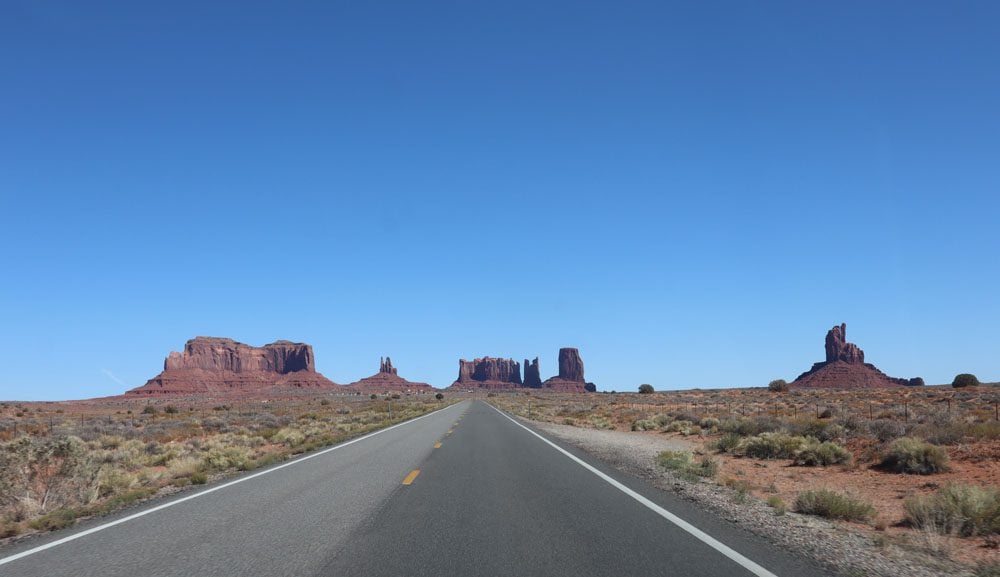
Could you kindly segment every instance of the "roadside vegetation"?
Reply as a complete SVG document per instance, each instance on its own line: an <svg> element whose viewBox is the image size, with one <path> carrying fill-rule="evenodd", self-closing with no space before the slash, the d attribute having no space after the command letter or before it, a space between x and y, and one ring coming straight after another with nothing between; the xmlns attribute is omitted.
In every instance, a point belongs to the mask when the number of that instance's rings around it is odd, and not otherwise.
<svg viewBox="0 0 1000 577"><path fill-rule="evenodd" d="M31 532L54 530L74 524L78 518L104 514L160 493L168 493L192 485L202 485L217 477L272 465L293 456L350 439L445 406L441 399L372 399L352 396L279 401L241 402L236 406L223 403L207 406L203 403L131 404L61 408L64 404L8 403L0 405L0 517L0 538Z"/></svg>

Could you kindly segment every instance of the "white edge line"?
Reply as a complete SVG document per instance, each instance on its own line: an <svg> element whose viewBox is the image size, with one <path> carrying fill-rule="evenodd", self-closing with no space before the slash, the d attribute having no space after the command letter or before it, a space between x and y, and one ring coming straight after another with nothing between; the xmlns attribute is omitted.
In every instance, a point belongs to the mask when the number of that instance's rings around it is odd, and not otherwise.
<svg viewBox="0 0 1000 577"><path fill-rule="evenodd" d="M758 577L777 577L776 575L684 520L602 472L546 438L522 424L490 404L492 408L515 424L527 431L605 481L648 508L738 564Z"/></svg>
<svg viewBox="0 0 1000 577"><path fill-rule="evenodd" d="M300 457L286 463L255 473L228 482L136 513L65 537L13 555L0 559L0 566L5 564L83 537L109 528L182 503L282 469L342 448L396 428L409 424L456 406L461 403L456 403L427 414L414 418L342 443L326 449Z"/></svg>

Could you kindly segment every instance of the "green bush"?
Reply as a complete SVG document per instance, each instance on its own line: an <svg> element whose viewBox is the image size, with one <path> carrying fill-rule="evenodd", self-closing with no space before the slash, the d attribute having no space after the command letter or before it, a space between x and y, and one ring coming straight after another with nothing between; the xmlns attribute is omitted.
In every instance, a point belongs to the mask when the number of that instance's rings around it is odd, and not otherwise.
<svg viewBox="0 0 1000 577"><path fill-rule="evenodd" d="M143 408L142 413L145 414L155 414L157 413L157 409L153 406L152 405L148 405Z"/></svg>
<svg viewBox="0 0 1000 577"><path fill-rule="evenodd" d="M710 443L709 444L709 448L719 453L731 453L738 447L741 441L741 437L734 433L725 433L718 439Z"/></svg>
<svg viewBox="0 0 1000 577"><path fill-rule="evenodd" d="M73 525L76 519L76 512L70 509L61 509L32 520L28 524L30 528L40 531L50 531L64 528Z"/></svg>
<svg viewBox="0 0 1000 577"><path fill-rule="evenodd" d="M956 375L952 383L953 388L975 387L979 385L980 383L978 379L975 375L966 373Z"/></svg>
<svg viewBox="0 0 1000 577"><path fill-rule="evenodd" d="M916 527L930 530L945 534L958 534L965 537L1000 533L1000 488L954 484L950 484L931 495L924 496L918 495L911 496L904 501L907 522Z"/></svg>
<svg viewBox="0 0 1000 577"><path fill-rule="evenodd" d="M845 436L846 430L844 426L827 420L812 418L804 418L790 421L786 426L788 434L807 437L812 437L820 441L835 441Z"/></svg>
<svg viewBox="0 0 1000 577"><path fill-rule="evenodd" d="M632 431L637 431L658 430L659 426L653 420L649 419L641 419L633 422L630 427Z"/></svg>
<svg viewBox="0 0 1000 577"><path fill-rule="evenodd" d="M909 437L903 437L893 442L889 447L881 462L881 467L890 471L908 474L918 474L923 475L947 471L948 456L945 449L922 440Z"/></svg>
<svg viewBox="0 0 1000 577"><path fill-rule="evenodd" d="M794 464L798 466L822 466L843 464L847 464L851 462L852 458L851 452L839 445L831 442L821 442L812 438L807 438L805 445L797 451L793 459Z"/></svg>
<svg viewBox="0 0 1000 577"><path fill-rule="evenodd" d="M168 414L175 414L179 413L179 409L176 407L172 405L168 405L164 408L164 412Z"/></svg>
<svg viewBox="0 0 1000 577"><path fill-rule="evenodd" d="M190 476L190 480L191 484L197 485L201 485L206 484L208 479L206 474L201 472L196 472Z"/></svg>
<svg viewBox="0 0 1000 577"><path fill-rule="evenodd" d="M769 391L780 392L785 392L789 390L789 384L785 380L781 379L777 379L769 382L768 387Z"/></svg>
<svg viewBox="0 0 1000 577"><path fill-rule="evenodd" d="M444 394L439 392L435 394L435 399L437 400L441 400L444 398Z"/></svg>
<svg viewBox="0 0 1000 577"><path fill-rule="evenodd" d="M801 492L797 497L794 506L794 510L800 513L818 516L831 519L838 519L852 521L865 521L873 517L876 511L872 505L844 494L837 493L826 489Z"/></svg>
<svg viewBox="0 0 1000 577"><path fill-rule="evenodd" d="M649 384L641 384L638 388L638 392L641 394L653 394L654 390L653 386Z"/></svg>
<svg viewBox="0 0 1000 577"><path fill-rule="evenodd" d="M767 504L774 509L775 515L778 516L784 515L786 511L786 507L784 503L781 498L776 495L773 495L767 499Z"/></svg>
<svg viewBox="0 0 1000 577"><path fill-rule="evenodd" d="M718 471L718 464L712 459L705 457L699 462L695 462L693 455L687 451L663 451L657 455L657 463L664 468L677 473L682 477L692 480L702 477L710 478L715 476Z"/></svg>
<svg viewBox="0 0 1000 577"><path fill-rule="evenodd" d="M735 454L758 459L776 459L793 458L797 452L805 446L807 440L803 437L777 433L765 433L744 439L736 449Z"/></svg>

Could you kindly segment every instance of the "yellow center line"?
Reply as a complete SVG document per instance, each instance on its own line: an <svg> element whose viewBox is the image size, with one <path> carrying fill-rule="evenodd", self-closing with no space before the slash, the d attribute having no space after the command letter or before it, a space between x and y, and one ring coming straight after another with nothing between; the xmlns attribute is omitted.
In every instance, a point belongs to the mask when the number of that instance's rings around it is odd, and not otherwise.
<svg viewBox="0 0 1000 577"><path fill-rule="evenodd" d="M411 485L418 475L419 475L420 471L419 469L415 469L406 476L402 482L403 485Z"/></svg>
<svg viewBox="0 0 1000 577"><path fill-rule="evenodd" d="M442 445L443 444L439 441L440 442L435 443L433 447L434 448L436 449L441 447Z"/></svg>

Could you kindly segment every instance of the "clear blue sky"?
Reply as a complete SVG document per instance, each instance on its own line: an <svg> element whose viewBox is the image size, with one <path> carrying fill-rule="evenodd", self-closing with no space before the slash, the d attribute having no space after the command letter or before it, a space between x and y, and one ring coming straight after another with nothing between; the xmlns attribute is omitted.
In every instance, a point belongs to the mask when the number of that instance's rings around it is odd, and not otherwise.
<svg viewBox="0 0 1000 577"><path fill-rule="evenodd" d="M776 377L791 379L823 357L824 332L841 321L872 362L891 375L947 382L960 371L1000 381L1000 4L993 2L287 2L90 2L22 0L0 6L0 399L64 399L116 394L158 373L165 355L196 335L226 336L258 346L282 338L314 344L319 371L343 384L374 373L380 355L390 354L403 376L446 386L457 376L457 359L484 355L540 358L543 379L555 373L559 346L578 346L599 389L759 386Z"/></svg>

